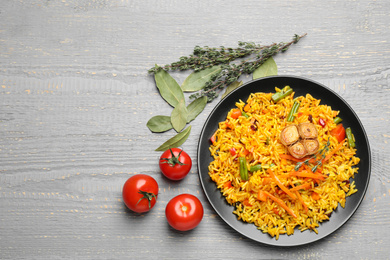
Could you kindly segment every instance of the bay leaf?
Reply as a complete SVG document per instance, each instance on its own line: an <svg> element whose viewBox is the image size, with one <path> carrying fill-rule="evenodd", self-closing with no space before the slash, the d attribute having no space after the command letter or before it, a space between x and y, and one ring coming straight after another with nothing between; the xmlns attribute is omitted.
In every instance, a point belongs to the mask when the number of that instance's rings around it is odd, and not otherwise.
<svg viewBox="0 0 390 260"><path fill-rule="evenodd" d="M227 86L225 93L221 96L221 100L222 99L228 94L235 89L241 86L244 83L241 81L236 81Z"/></svg>
<svg viewBox="0 0 390 260"><path fill-rule="evenodd" d="M259 67L253 72L253 79L256 79L264 77L269 76L277 75L277 65L272 57L270 57Z"/></svg>
<svg viewBox="0 0 390 260"><path fill-rule="evenodd" d="M165 100L172 106L175 107L180 101L180 100L184 99L184 95L182 90L180 86L172 76L167 72L163 70L159 70L155 75L155 80L157 87L159 90L160 94L163 98Z"/></svg>
<svg viewBox="0 0 390 260"><path fill-rule="evenodd" d="M205 96L201 97L196 99L187 106L188 115L187 118L187 123L188 123L195 119L204 109L207 103L207 97Z"/></svg>
<svg viewBox="0 0 390 260"><path fill-rule="evenodd" d="M181 84L181 89L185 92L192 92L201 90L205 85L206 82L210 80L212 76L218 73L222 70L221 66L214 66L210 68L209 68L196 72L191 73L184 81L182 85Z"/></svg>
<svg viewBox="0 0 390 260"><path fill-rule="evenodd" d="M150 131L158 133L167 131L173 128L172 123L171 125L171 120L170 116L157 115L157 116L152 117L147 123L147 127L148 127Z"/></svg>
<svg viewBox="0 0 390 260"><path fill-rule="evenodd" d="M190 134L191 130L191 125L184 130L176 135L165 142L159 147L154 151L165 151L170 148L173 148L178 147L184 143L186 141Z"/></svg>
<svg viewBox="0 0 390 260"><path fill-rule="evenodd" d="M178 132L179 132L186 126L187 122L188 113L184 98L176 105L171 114L171 123L174 129Z"/></svg>

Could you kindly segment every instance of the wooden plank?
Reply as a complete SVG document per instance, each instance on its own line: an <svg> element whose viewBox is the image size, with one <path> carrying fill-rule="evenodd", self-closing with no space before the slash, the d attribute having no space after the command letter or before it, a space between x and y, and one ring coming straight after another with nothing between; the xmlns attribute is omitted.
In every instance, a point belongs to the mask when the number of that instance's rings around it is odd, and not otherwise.
<svg viewBox="0 0 390 260"><path fill-rule="evenodd" d="M149 1L139 2L124 0L102 1L93 0L37 1L3 1L0 15L0 132L0 259L90 258L97 259L162 259L166 258L251 259L328 259L341 258L388 259L390 186L389 169L390 142L389 77L390 52L389 45L389 3L384 0L340 1L329 0L314 4L310 1L197 1ZM308 32L307 36L285 53L274 57L280 74L305 76L325 84L342 96L356 112L366 129L372 151L372 178L363 203L351 220L338 231L317 243L296 248L279 248L267 247L242 236L225 224L212 208L204 195L197 176L196 157L197 142L204 122L218 100L211 102L192 124L191 136L183 146L193 159L194 165L189 175L180 182L169 181L160 174L157 163L160 153L153 150L174 135L173 131L155 135L146 128L147 120L157 114L169 115L172 108L162 100L147 70L157 64L166 64L192 52L194 46L236 46L238 41L252 41L265 44L290 40L295 33L301 34ZM159 201L151 212L139 215L127 210L120 199L124 180L137 173L151 174L160 184ZM194 231L176 232L166 223L164 212L169 199L181 193L192 193L200 198L205 208L204 220ZM189 72L171 73L181 83ZM242 81L250 81L250 77L243 76Z"/></svg>

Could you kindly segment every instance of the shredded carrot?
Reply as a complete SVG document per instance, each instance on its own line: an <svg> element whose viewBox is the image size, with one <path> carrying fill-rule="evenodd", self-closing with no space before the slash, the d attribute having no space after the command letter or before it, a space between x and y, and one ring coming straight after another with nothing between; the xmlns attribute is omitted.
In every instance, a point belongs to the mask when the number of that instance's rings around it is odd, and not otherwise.
<svg viewBox="0 0 390 260"><path fill-rule="evenodd" d="M247 112L250 110L250 105L248 104L247 103L244 107L244 111Z"/></svg>
<svg viewBox="0 0 390 260"><path fill-rule="evenodd" d="M264 191L268 197L272 199L272 200L278 204L284 209L291 215L295 218L297 218L297 216L292 209L289 208L281 199L277 198L266 191Z"/></svg>
<svg viewBox="0 0 390 260"><path fill-rule="evenodd" d="M259 199L257 200L263 201L265 202L267 198L267 194L262 190L259 190L257 198Z"/></svg>
<svg viewBox="0 0 390 260"><path fill-rule="evenodd" d="M318 193L314 192L312 192L311 197L315 200L319 200L320 199L320 195Z"/></svg>
<svg viewBox="0 0 390 260"><path fill-rule="evenodd" d="M251 207L249 206L252 206L249 202L248 198L247 200L246 198L242 203L243 203L243 205Z"/></svg>
<svg viewBox="0 0 390 260"><path fill-rule="evenodd" d="M268 173L273 179L282 190L286 193L293 199L295 200L296 198L296 196L291 192L290 191L287 187L284 186L282 182L281 182L270 168L267 171Z"/></svg>
<svg viewBox="0 0 390 260"><path fill-rule="evenodd" d="M289 190L292 191L298 191L302 189L303 189L305 190L310 188L311 186L311 184L309 183L305 183L294 187Z"/></svg>
<svg viewBox="0 0 390 260"><path fill-rule="evenodd" d="M304 209L306 213L308 212L308 208L299 192L297 191L295 191L295 193L298 198L298 199L301 203L304 208Z"/></svg>
<svg viewBox="0 0 390 260"><path fill-rule="evenodd" d="M341 149L346 139L345 139L337 145L331 152L327 154L325 158L324 157L323 162L325 162L330 159L333 155Z"/></svg>
<svg viewBox="0 0 390 260"><path fill-rule="evenodd" d="M324 180L326 177L325 175L312 173L307 171L295 172L297 171L293 171L289 173L290 176L305 177L309 178L316 179Z"/></svg>
<svg viewBox="0 0 390 260"><path fill-rule="evenodd" d="M266 178L262 178L262 183L263 185L267 185L267 184L271 183L272 179L273 178L264 177Z"/></svg>

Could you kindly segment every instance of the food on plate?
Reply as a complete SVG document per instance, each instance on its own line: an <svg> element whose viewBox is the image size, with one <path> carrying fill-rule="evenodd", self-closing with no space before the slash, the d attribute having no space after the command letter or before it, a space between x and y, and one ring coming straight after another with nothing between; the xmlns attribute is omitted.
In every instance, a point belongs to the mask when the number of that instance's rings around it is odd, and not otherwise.
<svg viewBox="0 0 390 260"><path fill-rule="evenodd" d="M298 128L296 124L292 124L287 126L282 130L281 135L281 142L286 146L292 145L293 144L297 142L300 138L299 131L298 133Z"/></svg>
<svg viewBox="0 0 390 260"><path fill-rule="evenodd" d="M156 203L157 199L159 186L155 179L149 175L143 174L137 174L129 178L125 183L122 190L122 197L125 204L129 209L133 211L138 213L142 213L147 212L153 208Z"/></svg>
<svg viewBox="0 0 390 260"><path fill-rule="evenodd" d="M161 156L159 160L159 165L160 169L164 176L165 176L169 179L177 181L182 179L187 176L187 175L191 169L192 165L192 161L190 156L186 152L179 148L170 148L164 152Z"/></svg>
<svg viewBox="0 0 390 260"><path fill-rule="evenodd" d="M302 139L310 139L317 138L318 134L318 133L317 129L313 123L305 122L298 124L298 130L299 134Z"/></svg>
<svg viewBox="0 0 390 260"><path fill-rule="evenodd" d="M319 144L317 139L318 135L318 132L315 125L309 122L304 122L297 125L293 124L288 125L281 131L280 138L281 143L285 145L292 156L298 159L302 158L308 155L312 155L316 153L319 148ZM297 104L296 100L293 104Z"/></svg>
<svg viewBox="0 0 390 260"><path fill-rule="evenodd" d="M307 151L303 143L304 142L299 141L287 147L288 148L288 152L294 157L299 159L302 158L307 155Z"/></svg>
<svg viewBox="0 0 390 260"><path fill-rule="evenodd" d="M181 231L187 231L193 229L199 225L203 217L204 212L203 205L197 197L193 195L184 193L177 196L173 198L168 202L165 212L166 218L170 226L175 229Z"/></svg>
<svg viewBox="0 0 390 260"><path fill-rule="evenodd" d="M234 206L233 212L239 220L256 225L258 229L278 239L282 234L292 235L296 229L301 231L310 230L318 233L320 223L330 219L333 211L339 206L345 207L347 197L357 192L353 178L358 172L358 164L360 160L356 155L356 145L353 135L348 132L344 137L335 130L340 128L340 112L310 95L294 97L295 92L291 92L276 100L275 93L252 93L246 101L239 100L228 113L226 119L218 124L218 128L210 138L211 144L209 149L213 160L208 166L209 174L229 204ZM276 88L276 93L280 93L281 89Z"/></svg>
<svg viewBox="0 0 390 260"><path fill-rule="evenodd" d="M317 139L306 139L302 141L302 142L306 150L307 154L308 155L312 155L316 153L319 149L319 143Z"/></svg>

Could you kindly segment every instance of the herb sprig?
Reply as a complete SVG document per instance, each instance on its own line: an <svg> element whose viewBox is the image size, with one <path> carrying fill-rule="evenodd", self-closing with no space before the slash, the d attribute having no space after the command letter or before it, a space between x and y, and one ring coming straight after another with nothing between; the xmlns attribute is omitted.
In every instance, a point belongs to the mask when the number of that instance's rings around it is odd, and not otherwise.
<svg viewBox="0 0 390 260"><path fill-rule="evenodd" d="M315 159L315 166L312 167L311 170L314 174L318 168L318 167L322 165L323 158L324 160L326 156L327 151L328 153L329 151L330 142L328 138L328 140L324 147L317 152L317 153L313 155L309 158L302 162L298 162L294 168L295 171L298 171L303 164L309 165L309 161L312 159ZM320 157L320 159L316 159L318 158L319 155Z"/></svg>
<svg viewBox="0 0 390 260"><path fill-rule="evenodd" d="M196 72L219 65L221 66L221 71L215 74L208 80L200 91L190 96L190 98L197 98L206 96L209 103L219 95L218 90L223 89L238 80L242 74L251 74L267 60L278 53L287 51L292 44L296 44L300 39L307 34L299 35L295 34L290 42L273 43L269 45L262 45L251 42L238 42L238 48L227 48L223 46L219 48L213 48L206 46L204 47L196 46L192 55L180 57L179 61L163 66L156 66L148 70L149 73L156 73L161 70L169 71L170 70L187 70L191 69ZM237 64L231 62L242 58L249 58L243 60Z"/></svg>

